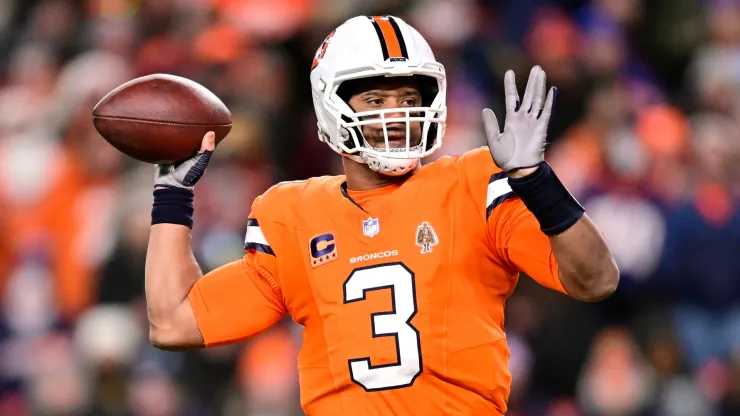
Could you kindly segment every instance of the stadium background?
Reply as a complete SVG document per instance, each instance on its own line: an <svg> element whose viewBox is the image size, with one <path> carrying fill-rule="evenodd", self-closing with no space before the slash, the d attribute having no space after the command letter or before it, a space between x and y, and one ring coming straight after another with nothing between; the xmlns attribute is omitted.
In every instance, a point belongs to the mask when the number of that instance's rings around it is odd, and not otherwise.
<svg viewBox="0 0 740 416"><path fill-rule="evenodd" d="M520 89L533 62L542 65L561 93L551 125L549 160L605 233L623 273L618 293L604 303L582 304L523 280L507 305L507 327L514 381L510 415L740 415L740 213L740 1L734 0L436 0L151 0L0 0L0 415L229 415L276 416L299 414L296 360L301 330L288 320L246 344L199 352L166 353L147 344L143 281L152 187L152 167L125 159L96 134L91 121L91 108L106 91L136 76L162 71L192 78L212 89L232 109L235 125L198 188L193 247L205 272L241 256L244 227L252 199L275 182L340 172L338 158L317 140L308 79L311 59L327 32L354 14L396 14L416 26L427 38L449 73L449 128L441 154L456 154L484 144L479 109L490 104L502 116L502 76L508 67L518 71Z"/></svg>

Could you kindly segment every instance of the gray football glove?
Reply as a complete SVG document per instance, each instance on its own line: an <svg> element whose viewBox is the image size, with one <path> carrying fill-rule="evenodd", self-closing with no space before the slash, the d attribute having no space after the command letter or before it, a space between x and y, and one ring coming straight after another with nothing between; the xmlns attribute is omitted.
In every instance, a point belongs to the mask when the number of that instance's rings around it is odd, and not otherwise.
<svg viewBox="0 0 740 416"><path fill-rule="evenodd" d="M504 131L500 131L498 121L493 111L487 108L483 110L482 117L490 151L497 166L507 172L522 168L534 167L544 161L544 157L547 129L554 102L557 94L557 89L553 86L545 100L546 82L546 73L537 65L531 70L525 92L520 106L513 70L507 71L504 78L506 113Z"/></svg>
<svg viewBox="0 0 740 416"><path fill-rule="evenodd" d="M208 165L215 146L214 141L216 136L209 131L204 138L200 153L187 160L173 164L168 164L156 165L155 170L155 188L164 187L177 187L192 190L194 186L203 175Z"/></svg>

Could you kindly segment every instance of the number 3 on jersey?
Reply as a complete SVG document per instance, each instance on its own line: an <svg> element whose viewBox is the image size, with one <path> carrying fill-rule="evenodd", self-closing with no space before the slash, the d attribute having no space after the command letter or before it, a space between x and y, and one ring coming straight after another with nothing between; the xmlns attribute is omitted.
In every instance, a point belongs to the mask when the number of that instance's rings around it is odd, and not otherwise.
<svg viewBox="0 0 740 416"><path fill-rule="evenodd" d="M352 380L363 387L367 391L374 391L406 387L413 385L415 379L422 371L422 364L419 334L417 330L410 322L417 311L414 275L403 263L389 263L354 270L344 284L344 303L363 301L368 291L390 289L394 310L387 312L380 312L371 314L373 337L388 336L395 336L398 363L372 366L369 357L349 359L349 369Z"/></svg>

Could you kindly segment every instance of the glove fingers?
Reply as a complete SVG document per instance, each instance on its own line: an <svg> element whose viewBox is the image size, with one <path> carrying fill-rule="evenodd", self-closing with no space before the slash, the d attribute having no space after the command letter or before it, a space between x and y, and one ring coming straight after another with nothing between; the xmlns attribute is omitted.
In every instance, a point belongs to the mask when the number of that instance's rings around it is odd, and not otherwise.
<svg viewBox="0 0 740 416"><path fill-rule="evenodd" d="M496 139L501 134L498 122L494 112L490 109L487 108L483 110L482 115L484 127L485 132L489 142Z"/></svg>
<svg viewBox="0 0 740 416"><path fill-rule="evenodd" d="M557 99L557 87L552 87L549 92L543 108L542 113L539 119L545 124L548 124L552 113L552 110Z"/></svg>
<svg viewBox="0 0 740 416"><path fill-rule="evenodd" d="M505 74L504 81L505 98L506 112L512 112L517 110L517 106L519 102L519 97L518 92L516 87L515 76L514 72L512 70L508 70Z"/></svg>
<svg viewBox="0 0 740 416"><path fill-rule="evenodd" d="M535 92L537 88L537 80L539 73L542 69L538 66L534 66L531 70L523 98L522 99L521 108L523 108L525 112L529 112L531 108Z"/></svg>
<svg viewBox="0 0 740 416"><path fill-rule="evenodd" d="M540 70L536 78L536 89L534 95L533 103L531 113L535 118L539 117L543 107L542 106L546 93L546 75L544 70Z"/></svg>

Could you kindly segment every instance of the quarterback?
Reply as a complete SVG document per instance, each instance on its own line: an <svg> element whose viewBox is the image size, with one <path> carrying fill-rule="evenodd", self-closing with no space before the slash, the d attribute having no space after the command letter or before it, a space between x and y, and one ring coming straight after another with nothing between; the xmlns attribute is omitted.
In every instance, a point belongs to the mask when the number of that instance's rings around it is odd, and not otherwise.
<svg viewBox="0 0 740 416"><path fill-rule="evenodd" d="M390 16L361 16L350 19L333 31L318 49L309 74L320 139L341 156L345 175L277 184L254 201L246 228L244 257L203 276L190 248L190 231L193 225L193 186L204 173L214 147L214 134L205 135L200 154L179 164L157 166L146 272L146 290L151 343L162 349L178 349L216 346L245 340L288 316L303 327L303 344L298 359L302 409L309 415L499 415L506 412L511 379L504 325L504 304L523 272L545 286L581 301L597 301L610 295L617 288L619 272L601 234L544 160L547 127L557 90L546 91L545 73L538 67L532 68L524 95L518 96L513 71L505 74L506 115L502 131L492 110L483 110L482 119L489 146L421 166L421 160L442 146L446 119L446 75L424 38L403 20Z"/></svg>

